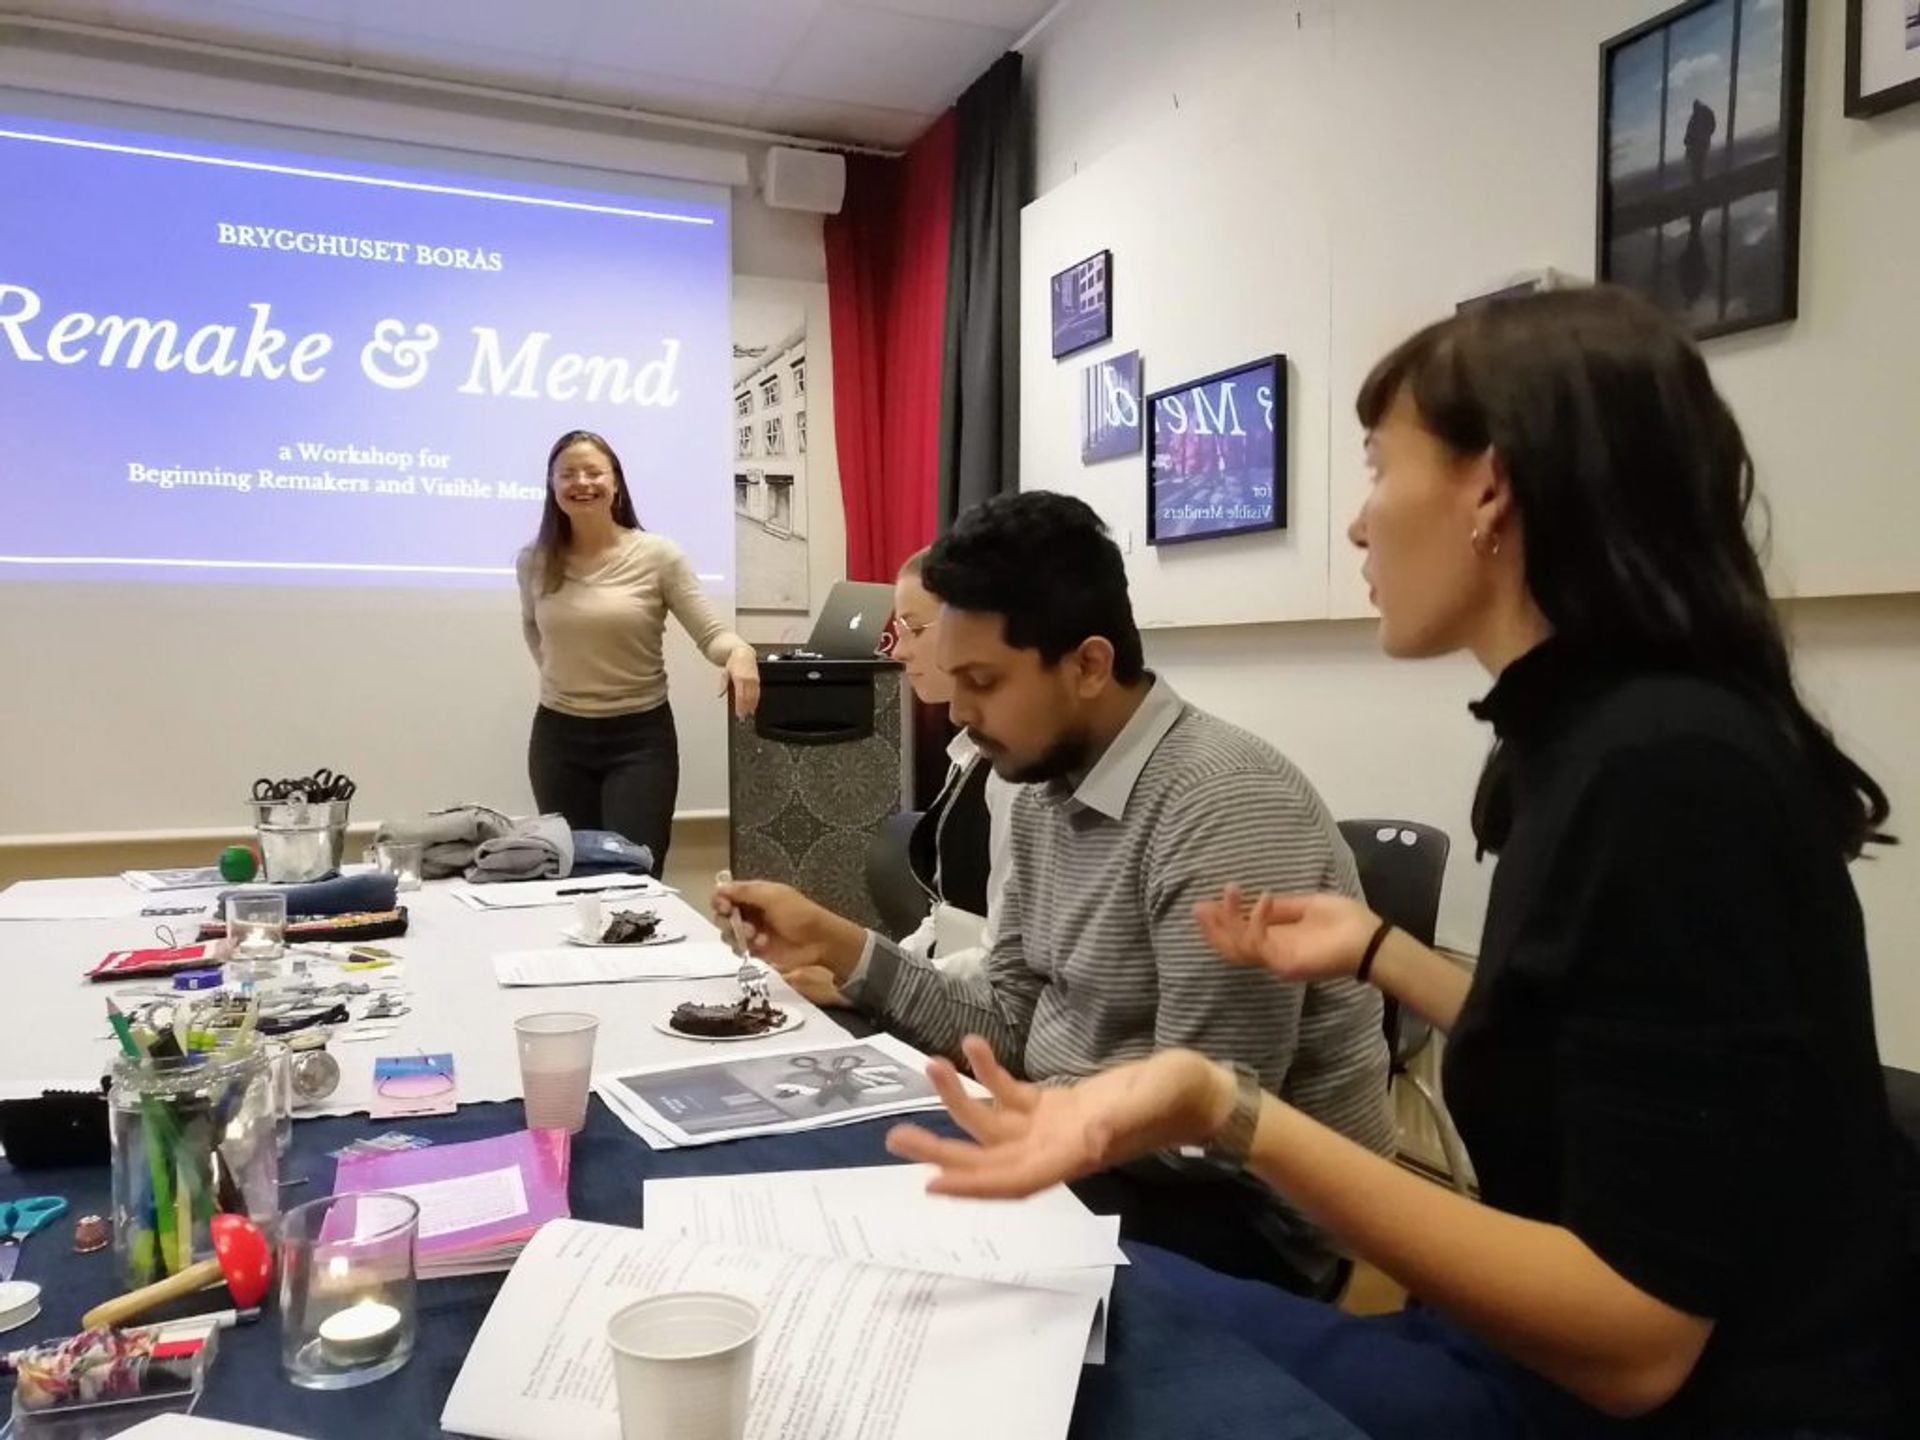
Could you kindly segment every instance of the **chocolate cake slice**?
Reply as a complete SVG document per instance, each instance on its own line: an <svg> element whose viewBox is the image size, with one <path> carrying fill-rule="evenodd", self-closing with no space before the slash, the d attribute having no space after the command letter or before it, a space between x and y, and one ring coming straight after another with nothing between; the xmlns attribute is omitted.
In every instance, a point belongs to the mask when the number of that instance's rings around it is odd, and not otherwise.
<svg viewBox="0 0 1920 1440"><path fill-rule="evenodd" d="M743 998L735 1002L723 1004L682 1003L676 1007L669 1019L670 1027L685 1034L712 1037L740 1037L766 1033L785 1023L787 1016L764 999Z"/></svg>

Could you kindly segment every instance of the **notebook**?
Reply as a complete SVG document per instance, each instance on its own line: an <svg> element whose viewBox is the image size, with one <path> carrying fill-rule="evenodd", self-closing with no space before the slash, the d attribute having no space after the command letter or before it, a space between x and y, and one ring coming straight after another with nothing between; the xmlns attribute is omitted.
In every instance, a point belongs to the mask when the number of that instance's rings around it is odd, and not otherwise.
<svg viewBox="0 0 1920 1440"><path fill-rule="evenodd" d="M570 1137L562 1130L521 1131L489 1139L413 1150L345 1156L337 1164L334 1194L343 1195L376 1191L405 1194L420 1206L417 1263L421 1279L506 1271L542 1224L569 1216Z"/></svg>

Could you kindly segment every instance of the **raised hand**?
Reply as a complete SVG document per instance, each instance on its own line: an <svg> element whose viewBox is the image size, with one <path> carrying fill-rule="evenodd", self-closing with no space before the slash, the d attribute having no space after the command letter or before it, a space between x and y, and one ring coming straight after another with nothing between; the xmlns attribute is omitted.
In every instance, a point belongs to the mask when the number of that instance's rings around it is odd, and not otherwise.
<svg viewBox="0 0 1920 1440"><path fill-rule="evenodd" d="M807 967L824 967L835 984L842 982L857 968L866 934L859 926L825 909L789 886L765 881L736 881L717 886L713 898L714 915L723 928L730 927L748 951L784 974Z"/></svg>
<svg viewBox="0 0 1920 1440"><path fill-rule="evenodd" d="M962 1044L971 1069L993 1098L991 1105L968 1094L950 1062L936 1058L927 1072L949 1112L973 1140L946 1139L911 1124L896 1126L887 1137L888 1150L900 1157L933 1165L941 1171L928 1187L936 1193L987 1198L1021 1197L1169 1146L1205 1141L1225 1123L1235 1100L1234 1074L1192 1051L1166 1051L1069 1085L1039 1087L1015 1080L999 1063L984 1040L970 1035Z"/></svg>
<svg viewBox="0 0 1920 1440"><path fill-rule="evenodd" d="M1201 902L1195 906L1195 918L1206 938L1223 957L1236 964L1260 965L1285 979L1302 982L1354 974L1380 920L1361 903L1341 895L1261 896L1248 905L1238 887L1229 885L1219 900Z"/></svg>

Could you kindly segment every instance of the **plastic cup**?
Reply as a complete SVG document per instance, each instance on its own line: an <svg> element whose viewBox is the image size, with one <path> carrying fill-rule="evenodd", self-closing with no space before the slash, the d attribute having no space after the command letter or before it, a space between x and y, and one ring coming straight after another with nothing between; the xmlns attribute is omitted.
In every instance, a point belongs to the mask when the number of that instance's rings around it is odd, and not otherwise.
<svg viewBox="0 0 1920 1440"><path fill-rule="evenodd" d="M740 1440L744 1436L751 1393L753 1347L763 1319L757 1306L738 1297L712 1292L676 1292L649 1297L622 1308L608 1322L607 1339L612 1351L622 1440Z"/></svg>
<svg viewBox="0 0 1920 1440"><path fill-rule="evenodd" d="M596 895L583 895L574 897L575 933L586 939L598 940L605 931L605 918L601 898Z"/></svg>
<svg viewBox="0 0 1920 1440"><path fill-rule="evenodd" d="M530 1129L562 1129L576 1135L583 1128L589 1096L597 1016L575 1012L544 1012L518 1018L515 1028L522 1079L526 1126Z"/></svg>

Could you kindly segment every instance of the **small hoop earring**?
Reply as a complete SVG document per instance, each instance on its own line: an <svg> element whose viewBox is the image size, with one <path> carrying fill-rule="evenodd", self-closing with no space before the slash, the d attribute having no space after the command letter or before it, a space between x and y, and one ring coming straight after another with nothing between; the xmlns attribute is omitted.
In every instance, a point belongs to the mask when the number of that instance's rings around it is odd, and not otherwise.
<svg viewBox="0 0 1920 1440"><path fill-rule="evenodd" d="M1476 554L1488 557L1497 556L1500 552L1501 543L1497 534L1492 536L1487 549L1482 550L1480 545L1481 531L1475 526L1470 535L1470 546Z"/></svg>

